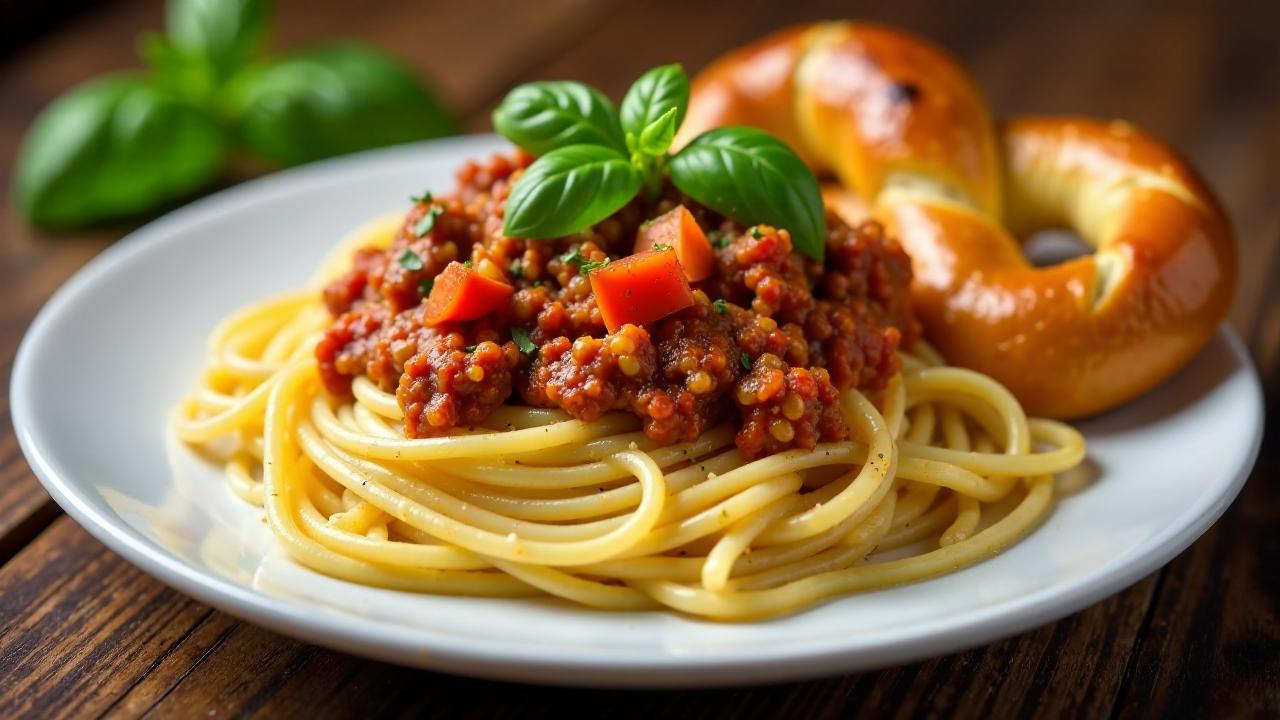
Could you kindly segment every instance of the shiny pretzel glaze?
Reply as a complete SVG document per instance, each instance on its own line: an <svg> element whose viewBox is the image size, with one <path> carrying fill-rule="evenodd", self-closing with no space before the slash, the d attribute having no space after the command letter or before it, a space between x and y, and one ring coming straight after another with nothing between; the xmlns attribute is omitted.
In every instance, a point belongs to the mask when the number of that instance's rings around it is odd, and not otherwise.
<svg viewBox="0 0 1280 720"><path fill-rule="evenodd" d="M977 88L956 61L919 38L884 27L840 22L787 29L720 58L695 79L690 109L678 144L715 125L748 124L779 134L819 170L832 172L844 188L827 192L828 202L851 222L872 213L898 237L913 259L913 297L927 336L950 361L992 376L1010 388L1031 413L1067 419L1089 415L1130 400L1169 377L1203 347L1229 308L1235 284L1236 249L1228 222L1208 188L1173 150L1128 124L1070 117L1016 118L996 128ZM1051 267L1033 267L1021 252L1018 239L1040 228L1070 226L1095 252Z"/></svg>

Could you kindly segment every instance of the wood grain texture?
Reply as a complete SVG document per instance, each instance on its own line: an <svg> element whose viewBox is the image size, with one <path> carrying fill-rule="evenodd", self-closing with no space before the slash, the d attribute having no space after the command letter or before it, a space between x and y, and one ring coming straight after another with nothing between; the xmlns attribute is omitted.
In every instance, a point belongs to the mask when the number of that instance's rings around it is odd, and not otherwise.
<svg viewBox="0 0 1280 720"><path fill-rule="evenodd" d="M1184 714L1193 717L1280 716L1280 494L1276 493L1280 470L1280 458L1271 453L1262 457L1248 485L1227 516L1167 569L1153 607L1150 621L1133 661L1133 674L1120 705L1127 716Z"/></svg>
<svg viewBox="0 0 1280 720"><path fill-rule="evenodd" d="M31 232L5 203L0 211L0 456L0 717L374 715L549 717L590 707L603 717L732 717L782 713L796 717L911 717L1227 715L1280 716L1280 549L1279 452L1270 449L1238 501L1214 529L1168 567L1116 596L1052 625L983 648L880 672L782 686L675 693L570 690L485 682L405 669L310 646L236 620L165 588L108 551L56 510L21 459L8 417L8 378L18 340L38 308L67 276L137 222L52 238ZM1000 117L1018 113L1075 113L1130 118L1182 149L1222 195L1239 231L1243 281L1231 321L1247 336L1267 378L1280 373L1280 204L1275 202L1280 163L1280 46L1273 37L1280 11L1274 3L997 1L981 5L921 0L793 3L569 0L447 3L390 0L362 3L280 1L277 48L287 50L336 33L378 42L430 77L473 130L488 130L488 112L513 82L570 76L596 84L617 98L636 74L655 64L679 59L693 72L725 49L789 23L832 17L862 17L909 27L947 47L970 68ZM161 4L128 0L88 12L10 55L0 69L0 167L11 168L22 132L39 108L64 89L93 74L133 64L133 39L140 30L160 26ZM221 182L233 183L254 169L236 166ZM0 176L0 195L10 195L8 172Z"/></svg>

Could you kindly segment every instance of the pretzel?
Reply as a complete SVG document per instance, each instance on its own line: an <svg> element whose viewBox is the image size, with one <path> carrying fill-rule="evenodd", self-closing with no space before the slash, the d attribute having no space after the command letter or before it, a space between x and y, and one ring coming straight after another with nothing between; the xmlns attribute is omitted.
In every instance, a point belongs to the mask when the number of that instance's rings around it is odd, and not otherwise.
<svg viewBox="0 0 1280 720"><path fill-rule="evenodd" d="M1236 253L1230 226L1214 196L1174 151L1129 124L1071 117L1017 118L996 129L978 89L957 62L927 42L898 30L838 21L787 29L719 58L694 80L690 107L677 145L716 125L747 124L773 132L797 150L817 171L833 173L843 187L827 194L830 208L854 223L870 215L884 223L913 259L912 297L927 336L950 361L989 374L1007 386L1031 413L1065 419L1089 415L1131 400L1171 376L1207 343L1229 308L1235 283ZM1018 241L1037 229L1056 226L1072 228L1094 252L1047 268L1033 266L1023 255Z"/></svg>

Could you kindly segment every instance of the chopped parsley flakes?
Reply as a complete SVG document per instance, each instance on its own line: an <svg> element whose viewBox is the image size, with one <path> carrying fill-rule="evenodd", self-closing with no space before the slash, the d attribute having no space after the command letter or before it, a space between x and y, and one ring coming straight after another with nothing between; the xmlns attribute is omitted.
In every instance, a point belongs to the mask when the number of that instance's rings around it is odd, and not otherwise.
<svg viewBox="0 0 1280 720"><path fill-rule="evenodd" d="M605 267L612 261L607 256L604 260L598 261L588 261L581 264L580 269L583 274L588 274L595 270Z"/></svg>
<svg viewBox="0 0 1280 720"><path fill-rule="evenodd" d="M537 351L537 347L532 341L530 336L527 331L522 328L517 327L512 329L512 338L521 352L526 355L530 355Z"/></svg>
<svg viewBox="0 0 1280 720"><path fill-rule="evenodd" d="M411 249L406 248L397 259L400 266L409 271L417 271L423 269L424 265L420 256Z"/></svg>
<svg viewBox="0 0 1280 720"><path fill-rule="evenodd" d="M415 225L413 229L415 236L422 237L434 228L438 217L443 212L442 208L432 206L426 213Z"/></svg>
<svg viewBox="0 0 1280 720"><path fill-rule="evenodd" d="M726 315L728 311L728 303L722 298L717 298L712 304L715 311L721 315Z"/></svg>
<svg viewBox="0 0 1280 720"><path fill-rule="evenodd" d="M752 370L752 361L749 355L744 351L740 353L740 362L743 368L748 371Z"/></svg>

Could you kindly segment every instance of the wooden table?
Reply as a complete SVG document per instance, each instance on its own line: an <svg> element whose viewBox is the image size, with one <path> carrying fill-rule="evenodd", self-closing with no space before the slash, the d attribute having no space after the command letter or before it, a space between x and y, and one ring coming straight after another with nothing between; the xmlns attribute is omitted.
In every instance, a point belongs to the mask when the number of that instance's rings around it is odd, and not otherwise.
<svg viewBox="0 0 1280 720"><path fill-rule="evenodd" d="M546 715L586 708L608 715L740 716L772 711L794 716L1003 714L1041 712L1075 716L1280 714L1280 449L1268 449L1236 504L1218 524L1173 563L1112 598L1052 625L978 649L884 671L784 686L682 693L579 691L491 683L388 666L293 641L205 607L151 579L104 548L61 512L38 485L19 452L8 414L7 380L19 338L45 299L70 274L130 227L59 236L35 234L5 205L0 242L0 566L0 716L300 714ZM974 14L957 3L906 2L722 2L694 7L672 0L626 4L608 1L311 3L289 0L278 10L280 48L339 33L379 42L432 78L473 130L488 130L488 112L511 84L535 78L571 77L589 81L618 98L631 78L652 65L677 59L694 71L721 51L792 21L859 15L913 28L960 55L986 90L997 113L1079 113L1129 118L1182 148L1223 196L1238 229L1244 264L1231 324L1247 339L1269 381L1280 362L1280 38L1280 4L1074 3L999 1ZM25 46L0 65L0 166L11 168L21 134L36 112L60 91L94 73L131 65L135 34L161 25L159 2L120 2L75 18ZM10 196L6 171L0 193Z"/></svg>

